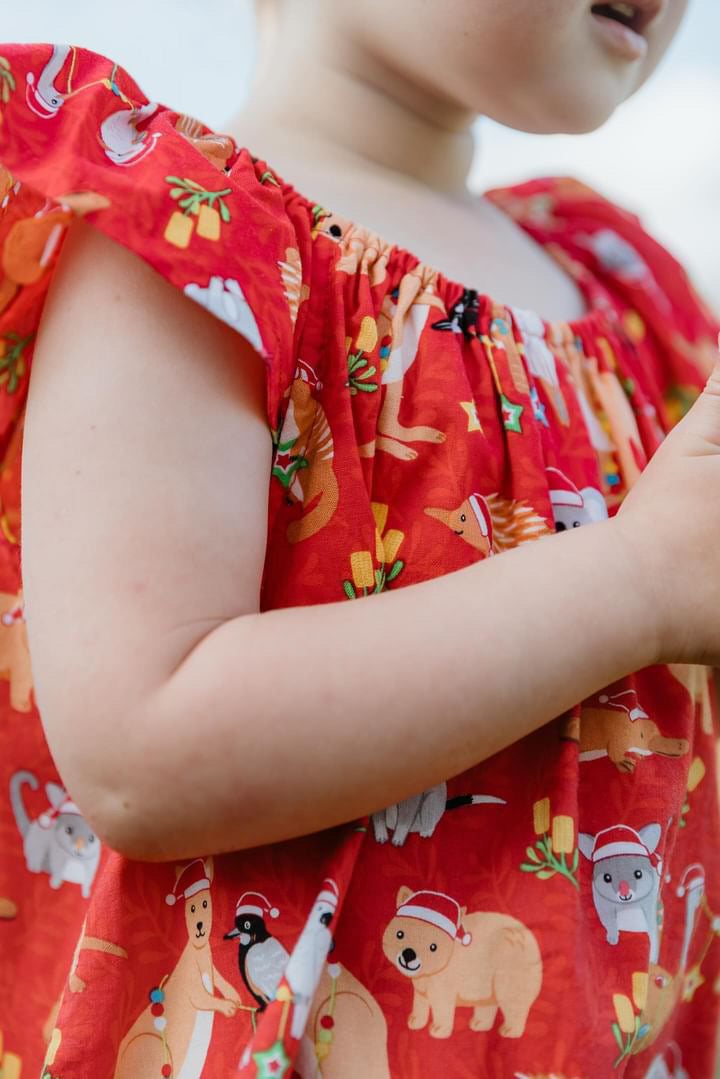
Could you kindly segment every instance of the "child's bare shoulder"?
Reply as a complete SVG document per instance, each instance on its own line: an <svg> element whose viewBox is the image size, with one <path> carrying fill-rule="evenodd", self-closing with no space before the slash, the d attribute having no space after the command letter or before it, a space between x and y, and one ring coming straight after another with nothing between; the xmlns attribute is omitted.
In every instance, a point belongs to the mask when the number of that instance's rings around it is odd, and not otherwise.
<svg viewBox="0 0 720 1079"><path fill-rule="evenodd" d="M76 730L84 701L93 700L93 725L114 721L162 681L203 635L220 622L258 609L266 536L267 498L272 444L264 412L265 372L263 361L240 335L171 285L133 253L78 220L72 225L56 268L36 340L26 406L23 447L22 517L23 573L29 642L38 699L52 749L71 777L83 769L64 739L52 737L72 715Z"/></svg>

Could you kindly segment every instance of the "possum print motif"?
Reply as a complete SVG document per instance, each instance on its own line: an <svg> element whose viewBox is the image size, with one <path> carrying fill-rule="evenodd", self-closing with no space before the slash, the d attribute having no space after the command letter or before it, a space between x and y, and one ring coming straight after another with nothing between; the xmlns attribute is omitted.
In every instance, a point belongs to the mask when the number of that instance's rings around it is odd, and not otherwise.
<svg viewBox="0 0 720 1079"><path fill-rule="evenodd" d="M45 872L50 875L50 887L58 890L64 881L79 884L84 898L88 899L99 861L101 844L63 788L52 782L45 783L45 791L51 806L35 820L30 820L22 798L22 787L27 784L34 790L38 789L38 780L30 771L19 771L12 776L10 782L10 800L18 829L23 839L23 848L28 871L36 873Z"/></svg>

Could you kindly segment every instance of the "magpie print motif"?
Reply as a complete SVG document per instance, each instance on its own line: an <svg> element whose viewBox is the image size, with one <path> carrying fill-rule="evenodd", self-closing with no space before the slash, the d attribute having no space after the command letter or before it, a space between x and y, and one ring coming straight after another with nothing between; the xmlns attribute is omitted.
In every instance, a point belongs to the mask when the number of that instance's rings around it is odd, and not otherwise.
<svg viewBox="0 0 720 1079"><path fill-rule="evenodd" d="M466 340L478 337L478 314L479 310L477 289L464 289L462 295L450 309L448 318L439 320L431 324L432 329L449 331L457 333L462 332Z"/></svg>

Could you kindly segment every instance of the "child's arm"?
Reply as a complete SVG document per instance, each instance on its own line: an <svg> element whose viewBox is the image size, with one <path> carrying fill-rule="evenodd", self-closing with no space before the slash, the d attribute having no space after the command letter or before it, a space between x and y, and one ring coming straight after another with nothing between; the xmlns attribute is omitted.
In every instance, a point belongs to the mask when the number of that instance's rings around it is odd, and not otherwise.
<svg viewBox="0 0 720 1079"><path fill-rule="evenodd" d="M456 572L366 600L257 612L264 551L271 442L264 416L262 363L245 342L183 297L136 258L84 226L73 226L63 251L37 343L26 414L23 468L23 568L27 622L39 708L54 758L75 799L105 842L131 857L162 860L244 848L310 832L380 809L467 769L617 678L657 661L659 646L655 609L621 531L609 520L536 541Z"/></svg>

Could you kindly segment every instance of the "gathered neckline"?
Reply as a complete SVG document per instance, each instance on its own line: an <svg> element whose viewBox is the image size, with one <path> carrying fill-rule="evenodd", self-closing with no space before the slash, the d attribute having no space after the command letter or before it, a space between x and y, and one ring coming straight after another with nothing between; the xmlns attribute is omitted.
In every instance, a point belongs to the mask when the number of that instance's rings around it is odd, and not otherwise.
<svg viewBox="0 0 720 1079"><path fill-rule="evenodd" d="M527 311L536 316L542 324L546 335L551 327L559 325L568 327L574 335L586 334L592 329L606 328L606 310L595 302L595 284L590 275L584 274L573 278L589 309L576 319L547 319L540 311L515 304L504 303L492 295L481 292L473 286L453 280L436 267L432 266L408 249L388 241L374 230L343 213L340 207L327 207L303 194L292 184L288 182L264 159L253 154L248 147L238 146L239 154L245 153L259 180L265 171L270 172L283 194L285 200L300 203L310 216L315 208L320 207L343 218L353 226L364 231L377 240L382 250L389 250L388 262L394 257L403 263L426 267L435 276L439 286L438 291L452 290L461 293L471 292L475 294L480 311L490 311L497 306L511 313L513 310ZM568 272L556 255L538 240L531 227L523 221L513 218L501 204L491 199L493 205L517 225L563 269ZM515 185L490 188L479 196L488 198L491 193L511 191Z"/></svg>

